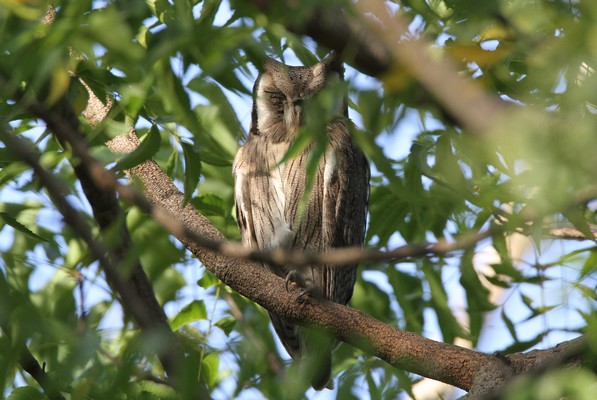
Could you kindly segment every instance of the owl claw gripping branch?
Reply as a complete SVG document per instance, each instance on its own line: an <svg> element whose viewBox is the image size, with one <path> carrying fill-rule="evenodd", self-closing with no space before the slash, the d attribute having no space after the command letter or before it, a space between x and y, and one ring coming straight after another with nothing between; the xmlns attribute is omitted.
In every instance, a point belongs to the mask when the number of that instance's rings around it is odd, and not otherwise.
<svg viewBox="0 0 597 400"><path fill-rule="evenodd" d="M299 271L295 270L290 270L286 276L285 281L285 287L288 292L289 290L289 285L292 283L296 284L301 290L301 292L297 298L297 302L301 303L305 300L307 296L313 292L317 292L317 288L312 285L308 285L303 279Z"/></svg>
<svg viewBox="0 0 597 400"><path fill-rule="evenodd" d="M289 147L296 138L299 128L309 129L309 124L305 125L304 106L335 77L343 79L343 66L337 55L333 54L312 67L288 66L269 58L265 63L264 69L255 82L253 96L252 121L248 138L237 154L233 166L237 219L244 244L262 250L282 247L318 253L333 248L362 245L364 241L365 225L369 192L369 168L365 157L352 140L349 129L346 104L339 115L331 115L326 120L331 121L320 134L327 135L327 146L311 178L307 176L307 165L314 146L308 146L294 157L284 159ZM331 377L331 357L334 341L309 328L300 326L270 313L274 328L284 346L293 359L308 367L302 368L313 387L319 390L329 386ZM305 294L323 298L346 305L351 298L356 278L356 265L335 267L331 265L310 265L291 270L292 266L264 264L267 269L289 282L295 282L305 289ZM307 190L309 178L312 185Z"/></svg>

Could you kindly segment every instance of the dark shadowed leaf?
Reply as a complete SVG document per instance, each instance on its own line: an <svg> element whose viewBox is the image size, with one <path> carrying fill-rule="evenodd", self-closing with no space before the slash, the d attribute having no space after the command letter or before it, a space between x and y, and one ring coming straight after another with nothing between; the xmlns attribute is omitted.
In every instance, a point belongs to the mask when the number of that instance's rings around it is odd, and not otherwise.
<svg viewBox="0 0 597 400"><path fill-rule="evenodd" d="M122 171L130 169L149 159L158 152L160 145L161 139L159 130L157 126L153 125L140 145L132 152L123 157L113 168L115 171Z"/></svg>
<svg viewBox="0 0 597 400"><path fill-rule="evenodd" d="M196 151L193 145L185 142L181 142L185 162L184 183L184 200L185 204L189 201L198 185L201 174L201 162L200 153Z"/></svg>

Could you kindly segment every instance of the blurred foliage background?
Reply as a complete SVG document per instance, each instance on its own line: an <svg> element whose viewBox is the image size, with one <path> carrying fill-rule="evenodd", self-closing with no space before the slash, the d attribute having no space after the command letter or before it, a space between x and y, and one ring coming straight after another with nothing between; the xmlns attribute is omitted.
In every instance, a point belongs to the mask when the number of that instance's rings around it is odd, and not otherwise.
<svg viewBox="0 0 597 400"><path fill-rule="evenodd" d="M496 233L470 248L445 256L363 265L351 305L394 326L450 343L463 339L474 348L505 353L550 346L583 333L594 335L597 250L594 241L597 156L597 83L594 71L597 54L597 3L589 0L536 0L479 2L468 0L405 0L386 2L386 8L409 21L409 31L401 40L427 39L431 57L456 64L461 78L473 82L490 96L512 106L484 138L459 126L406 69L394 68L381 79L368 77L347 65L346 84L356 140L369 157L373 172L367 242L370 247L391 249L405 243L425 243L491 228ZM32 116L27 106L34 99L50 106L65 95L78 113L84 110L88 97L82 79L100 99L111 98L115 103L106 119L94 127L82 116L81 124L95 157L111 168L118 158L103 145L108 139L127 132L132 124L146 141L140 159L154 158L202 214L230 239L239 239L233 208L231 162L249 127L252 85L265 54L293 64L312 64L330 51L312 39L296 35L284 28L290 23L300 26L320 5L315 1L303 1L290 11L282 2L266 12L244 1L192 0L20 1L0 0L0 130L27 139L42 153L41 163L73 189L68 198L96 226L72 167L78 161L45 128L45 122ZM8 147L0 147L0 327L0 393L13 400L44 398L40 388L18 363L18 343L24 343L68 398L178 398L173 390L160 382L165 374L147 342L121 308L82 239L64 221L30 167L20 161ZM177 334L201 355L200 381L205 382L214 398L281 398L285 388L277 371L289 359L272 335L265 311L219 282L167 232L139 210L123 202L137 253ZM336 390L306 395L310 398L393 398L409 392L422 377L396 370L343 343L335 353ZM510 398L555 398L572 393L579 398L593 398L595 375L589 368L552 374L549 387L537 383L515 388ZM553 237L553 228L572 228L589 239L579 241ZM514 257L508 244L519 233L528 238L526 250ZM333 1L358 19L357 1ZM50 4L58 11L52 25L40 22ZM333 96L323 96L314 111L329 109Z"/></svg>

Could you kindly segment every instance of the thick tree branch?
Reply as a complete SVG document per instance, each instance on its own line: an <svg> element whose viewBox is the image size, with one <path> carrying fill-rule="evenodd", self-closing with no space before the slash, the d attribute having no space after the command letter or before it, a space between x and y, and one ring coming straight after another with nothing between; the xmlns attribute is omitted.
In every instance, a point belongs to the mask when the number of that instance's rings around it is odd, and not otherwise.
<svg viewBox="0 0 597 400"><path fill-rule="evenodd" d="M286 16L293 15L299 3L287 1L252 0L252 3L269 16L280 20L289 30L299 34L309 36L319 43L331 49L345 54L349 63L362 72L379 78L391 87L391 75L405 69L422 85L435 101L428 99L419 99L425 102L432 102L453 121L477 135L484 136L494 129L502 118L507 106L504 102L485 93L479 85L459 77L459 72L452 60L430 55L431 44L422 38L405 38L408 31L408 23L399 13L391 15L383 1L377 0L360 1L356 3L357 10L345 11L336 6L323 5L312 8L310 17L305 20L297 20Z"/></svg>
<svg viewBox="0 0 597 400"><path fill-rule="evenodd" d="M433 341L412 333L398 330L357 310L324 300L310 298L302 304L297 301L300 290L285 291L284 280L268 272L256 262L231 258L211 249L206 249L185 235L174 235L211 271L234 290L287 319L324 328L338 338L382 359L395 367L448 383L466 390L470 389L477 374L492 365L494 370L508 369L502 358L489 355L448 344ZM190 205L183 207L183 196L154 161L146 161L129 172L143 182L148 196L153 203L168 209L172 215L176 215L189 226L189 230L202 232L206 236L215 240L224 240L222 236L205 217L200 214ZM138 139L132 135L117 138L108 144L111 149L118 152L131 152L138 144Z"/></svg>
<svg viewBox="0 0 597 400"><path fill-rule="evenodd" d="M340 339L381 358L395 367L437 379L464 389L469 388L476 371L489 362L495 362L494 357L459 347L426 339L415 334L396 329L354 309L324 300L310 299L303 304L296 301L301 291L297 289L286 291L284 280L267 271L257 262L233 258L202 246L183 234L173 234L212 272L226 284L238 292L273 312L287 319L324 328ZM141 180L150 201L168 210L179 218L192 231L196 231L213 240L222 241L224 237L207 218L200 214L189 204L183 207L184 197L154 161L147 161L129 171L131 175ZM109 143L110 149L120 153L132 151L138 144L138 140L134 135L120 136Z"/></svg>
<svg viewBox="0 0 597 400"><path fill-rule="evenodd" d="M579 366L588 349L587 337L582 336L575 339L561 343L554 347L543 350L535 350L524 353L517 353L502 357L502 364L489 364L478 373L466 398L483 400L502 398L508 383L513 380L533 376L537 376L560 366Z"/></svg>

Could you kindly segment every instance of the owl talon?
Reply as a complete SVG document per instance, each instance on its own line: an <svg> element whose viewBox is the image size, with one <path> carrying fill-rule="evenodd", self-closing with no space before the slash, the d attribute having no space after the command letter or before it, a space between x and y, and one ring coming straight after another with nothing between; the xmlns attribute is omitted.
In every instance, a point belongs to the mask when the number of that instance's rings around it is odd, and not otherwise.
<svg viewBox="0 0 597 400"><path fill-rule="evenodd" d="M300 293L296 299L298 303L304 303L307 299L307 297L311 295L316 291L316 287L312 284L308 284L299 273L295 270L291 270L287 275L285 281L285 286L287 291L289 291L289 285L293 284L299 287Z"/></svg>
<svg viewBox="0 0 597 400"><path fill-rule="evenodd" d="M286 276L285 281L285 286L287 293L289 290L289 286L291 283L296 285L299 287L303 288L306 286L304 281L300 275L297 270L290 270Z"/></svg>
<svg viewBox="0 0 597 400"><path fill-rule="evenodd" d="M311 294L309 290L305 288L303 288L302 287L301 292L297 297L296 299L297 303L301 304L305 303L307 299Z"/></svg>

